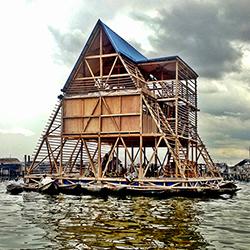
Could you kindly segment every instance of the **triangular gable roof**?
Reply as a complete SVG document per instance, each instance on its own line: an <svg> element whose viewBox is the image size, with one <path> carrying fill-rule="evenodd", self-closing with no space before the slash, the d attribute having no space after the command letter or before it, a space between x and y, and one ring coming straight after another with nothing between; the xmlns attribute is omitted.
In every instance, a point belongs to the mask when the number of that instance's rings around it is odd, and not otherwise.
<svg viewBox="0 0 250 250"><path fill-rule="evenodd" d="M155 62L160 62L174 60L179 60L183 63L193 72L196 77L198 77L198 74L191 68L180 58L177 56L165 57L148 59L144 56L132 46L116 33L112 30L99 19L96 24L87 41L79 57L62 90L62 91L66 91L78 68L81 62L81 61L91 44L91 43L95 37L95 35L99 28L101 27L107 36L116 52L117 53L122 55L133 61L136 64L141 64Z"/></svg>
<svg viewBox="0 0 250 250"><path fill-rule="evenodd" d="M116 52L125 56L136 63L138 62L147 61L147 58L144 56L133 47L127 42L117 34L113 31L99 19L89 37L77 61L65 84L62 90L63 91L65 91L69 85L77 69L81 62L81 61L95 36L96 32L97 32L99 27L102 27L105 33L109 39Z"/></svg>

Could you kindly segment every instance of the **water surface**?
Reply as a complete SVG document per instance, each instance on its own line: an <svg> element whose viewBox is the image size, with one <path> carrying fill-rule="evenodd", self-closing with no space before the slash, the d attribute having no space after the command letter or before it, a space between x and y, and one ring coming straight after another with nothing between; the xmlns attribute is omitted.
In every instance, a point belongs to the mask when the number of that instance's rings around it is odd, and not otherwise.
<svg viewBox="0 0 250 250"><path fill-rule="evenodd" d="M65 195L49 196L31 192L13 196L5 193L6 182L1 182L0 187L0 249L238 249L250 250L250 200L250 184L240 184L241 190L238 195L228 199L188 199L184 198L158 199L143 197L127 197L127 199L119 199L114 197L100 198L88 196L69 196Z"/></svg>

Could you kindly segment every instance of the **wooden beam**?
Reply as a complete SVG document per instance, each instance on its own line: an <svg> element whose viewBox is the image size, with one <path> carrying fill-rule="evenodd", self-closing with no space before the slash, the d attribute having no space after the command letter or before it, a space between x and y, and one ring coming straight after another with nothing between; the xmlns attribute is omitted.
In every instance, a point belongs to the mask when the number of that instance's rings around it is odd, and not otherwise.
<svg viewBox="0 0 250 250"><path fill-rule="evenodd" d="M148 163L147 164L147 165L142 177L146 177L145 176L148 170L150 164L153 160L155 155L156 155L157 151L154 149L153 148L153 152ZM156 146L156 148L157 150L161 142L163 137L160 137Z"/></svg>
<svg viewBox="0 0 250 250"><path fill-rule="evenodd" d="M89 162L90 164L95 177L97 177L96 170L94 165L93 160L90 154L86 141L83 139L81 139L83 142L86 152L88 156Z"/></svg>
<svg viewBox="0 0 250 250"><path fill-rule="evenodd" d="M97 55L85 56L85 59L97 59L101 57L103 58L114 57L118 55L117 53L111 53L109 54L103 54Z"/></svg>
<svg viewBox="0 0 250 250"><path fill-rule="evenodd" d="M132 158L130 155L129 151L125 143L123 138L121 136L120 138L122 143L126 151L131 162L132 167L134 167L135 168L133 159Z"/></svg>
<svg viewBox="0 0 250 250"><path fill-rule="evenodd" d="M98 98L94 107L91 113L91 115L93 115L101 99L99 98ZM90 116L86 123L86 124L83 129L83 131L86 131L87 128L91 119L91 116Z"/></svg>
<svg viewBox="0 0 250 250"><path fill-rule="evenodd" d="M113 157L114 152L116 147L118 143L120 138L118 137L113 145L109 154L109 156L104 168L104 169L102 173L102 177L104 177L108 168L108 166L110 162Z"/></svg>
<svg viewBox="0 0 250 250"><path fill-rule="evenodd" d="M87 60L85 58L85 62L91 74L92 78L93 80L94 78L94 82L97 83L96 77L95 77L91 68Z"/></svg>
<svg viewBox="0 0 250 250"><path fill-rule="evenodd" d="M116 57L111 68L108 76L106 80L104 85L106 86L107 83L110 78L111 75L117 61L118 57L117 55Z"/></svg>
<svg viewBox="0 0 250 250"><path fill-rule="evenodd" d="M46 139L46 136L49 132L58 114L60 110L62 105L62 101L61 101L55 111L55 114L54 114L52 119L47 129L46 130L45 135L42 140L39 146L38 150L37 150L32 162L31 166L27 169L27 173L30 174L35 167L35 166L39 166L36 164L35 163L42 147Z"/></svg>
<svg viewBox="0 0 250 250"><path fill-rule="evenodd" d="M125 73L121 74L115 74L108 76L110 75L103 75L103 79L108 78L108 77L111 78L118 78L116 77L122 78L127 76L131 76L129 75L131 74ZM95 78L91 77L81 77L74 79L74 81L78 82L76 81L91 80L95 80Z"/></svg>
<svg viewBox="0 0 250 250"><path fill-rule="evenodd" d="M50 153L51 153L53 160L54 165L56 168L57 174L59 172L59 168L58 168L56 160L53 153L52 149L48 140L47 141L48 145Z"/></svg>
<svg viewBox="0 0 250 250"><path fill-rule="evenodd" d="M108 105L105 99L106 98L103 98L102 96L100 97L106 108L110 115L111 114L113 114L112 113L109 106ZM116 121L112 115L111 117L111 119L115 125L118 131L120 131L120 129L117 123L116 122Z"/></svg>

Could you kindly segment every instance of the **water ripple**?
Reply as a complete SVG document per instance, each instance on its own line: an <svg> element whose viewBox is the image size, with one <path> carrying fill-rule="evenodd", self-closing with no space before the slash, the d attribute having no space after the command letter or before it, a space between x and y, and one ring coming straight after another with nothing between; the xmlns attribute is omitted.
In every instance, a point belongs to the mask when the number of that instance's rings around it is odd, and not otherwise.
<svg viewBox="0 0 250 250"><path fill-rule="evenodd" d="M70 196L60 195L52 197L34 193L23 193L22 195L12 196L5 193L6 183L0 183L0 196L1 200L0 209L0 249L171 249L249 249L250 240L248 236L250 232L249 202L250 184L241 185L242 189L237 196L230 199L218 199L214 200L175 198L161 200L145 197L136 197L124 199L109 197L105 199L88 196Z"/></svg>

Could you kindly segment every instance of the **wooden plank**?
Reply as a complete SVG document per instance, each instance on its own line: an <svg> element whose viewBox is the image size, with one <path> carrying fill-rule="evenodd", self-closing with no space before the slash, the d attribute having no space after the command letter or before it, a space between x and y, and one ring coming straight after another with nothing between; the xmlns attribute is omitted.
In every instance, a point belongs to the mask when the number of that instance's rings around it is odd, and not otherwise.
<svg viewBox="0 0 250 250"><path fill-rule="evenodd" d="M84 126L86 127L85 128L84 132L93 133L97 133L101 132L99 130L99 118L92 118L88 119L88 124ZM85 123L85 119L87 119L87 118L84 118L84 125Z"/></svg>
<svg viewBox="0 0 250 250"><path fill-rule="evenodd" d="M103 102L104 100L104 105L101 107L103 107L102 112L102 114L118 114L120 113L119 100L119 96L113 96L111 97L102 97Z"/></svg>
<svg viewBox="0 0 250 250"><path fill-rule="evenodd" d="M64 120L64 131L62 132L67 133L81 133L83 130L83 120L80 118L77 118L73 119L68 119Z"/></svg>
<svg viewBox="0 0 250 250"><path fill-rule="evenodd" d="M90 115L100 115L101 113L99 103L99 98L97 97L95 98L86 98L82 99L84 100L84 110L82 114L83 115L87 116Z"/></svg>
<svg viewBox="0 0 250 250"><path fill-rule="evenodd" d="M110 118L112 117L104 117L102 119L102 128L101 132L111 132L120 131L120 128L119 131L116 125L115 126L114 119L116 123L117 124L119 124L119 117L116 117L112 119Z"/></svg>
<svg viewBox="0 0 250 250"><path fill-rule="evenodd" d="M112 114L112 109L114 113L115 112L117 111L115 110L119 111L119 107L110 107L106 101L106 99L102 97L101 98L103 103L102 107L106 106L105 107L105 108L108 113L108 114ZM118 131L121 129L119 127L116 120L112 117L111 118L115 125ZM117 103L117 100L119 100L119 96L118 98L117 96L115 100L112 96L111 98L112 102ZM102 110L104 110L103 108Z"/></svg>
<svg viewBox="0 0 250 250"><path fill-rule="evenodd" d="M121 78L126 77L131 75L127 73L122 73L124 74L113 74L109 76L110 75L103 75L103 79L108 78ZM79 77L73 80L76 82L77 81L89 80L93 80L93 77Z"/></svg>
<svg viewBox="0 0 250 250"><path fill-rule="evenodd" d="M82 115L82 100L80 99L67 99L63 101L63 116L67 116L69 117L73 116Z"/></svg>
<svg viewBox="0 0 250 250"><path fill-rule="evenodd" d="M122 108L121 113L136 113L140 112L140 97L139 95L137 96L122 96L122 102L121 106Z"/></svg>
<svg viewBox="0 0 250 250"><path fill-rule="evenodd" d="M129 117L123 116L125 117L121 117L121 131L136 131L140 132L140 116L127 116Z"/></svg>

